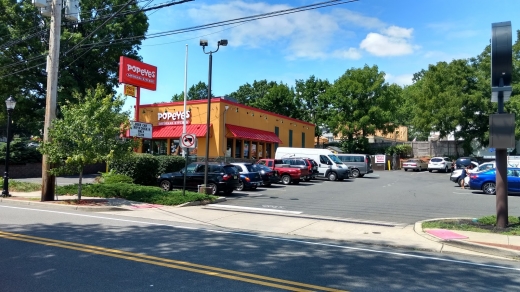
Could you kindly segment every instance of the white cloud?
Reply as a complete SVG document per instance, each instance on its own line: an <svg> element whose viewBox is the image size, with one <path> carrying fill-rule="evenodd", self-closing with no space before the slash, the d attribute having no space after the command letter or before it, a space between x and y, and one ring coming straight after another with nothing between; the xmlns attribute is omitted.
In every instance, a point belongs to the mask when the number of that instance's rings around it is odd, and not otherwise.
<svg viewBox="0 0 520 292"><path fill-rule="evenodd" d="M385 76L385 80L389 83L395 83L402 86L409 85L413 84L412 83L413 74L407 74L399 75L395 76L390 74L386 74Z"/></svg>
<svg viewBox="0 0 520 292"><path fill-rule="evenodd" d="M224 32L222 27L204 31L205 34L210 33L207 37L210 43L215 43L219 39L224 38L229 40L229 46L243 46L255 49L274 50L282 52L288 60L301 58L310 59L344 58L349 59L361 59L361 54L353 42L355 34L352 30L344 30L342 27L347 25L375 29L384 29L384 24L376 18L364 16L361 14L344 9L336 9L326 15L319 10L312 10L261 19L250 22L240 23L224 27ZM189 10L188 14L191 19L198 21L203 18L206 23L211 23L294 8L288 5L271 5L265 2L248 3L240 0L220 4L206 5L200 5Z"/></svg>
<svg viewBox="0 0 520 292"><path fill-rule="evenodd" d="M413 32L412 28L408 29L395 26L391 26L381 30L381 33L369 33L366 37L360 44L360 48L376 56L382 57L387 56L399 56L413 53L417 47L412 45L410 41Z"/></svg>
<svg viewBox="0 0 520 292"><path fill-rule="evenodd" d="M350 49L342 50L336 50L332 52L332 56L336 58L345 59L349 59L356 60L361 58L363 56L362 55L358 49L354 48L348 48Z"/></svg>

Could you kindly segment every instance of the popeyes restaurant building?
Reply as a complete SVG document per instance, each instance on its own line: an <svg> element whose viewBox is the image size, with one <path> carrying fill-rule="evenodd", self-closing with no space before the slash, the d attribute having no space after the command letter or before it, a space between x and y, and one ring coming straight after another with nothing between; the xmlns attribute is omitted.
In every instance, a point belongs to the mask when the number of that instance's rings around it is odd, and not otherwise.
<svg viewBox="0 0 520 292"><path fill-rule="evenodd" d="M136 109L139 122L152 124L152 139L144 139L138 152L159 155L181 155L180 138L183 133L183 122L186 121L186 134L194 134L197 138L196 148L190 150L190 155L205 156L206 134L209 130L209 158L228 157L247 159L274 158L277 146L314 148L314 139L315 125L310 123L269 112L241 104L229 99L221 98L212 98L211 102L210 121L209 129L207 129L207 100L197 100L187 101L186 112L184 112L184 101L139 105Z"/></svg>

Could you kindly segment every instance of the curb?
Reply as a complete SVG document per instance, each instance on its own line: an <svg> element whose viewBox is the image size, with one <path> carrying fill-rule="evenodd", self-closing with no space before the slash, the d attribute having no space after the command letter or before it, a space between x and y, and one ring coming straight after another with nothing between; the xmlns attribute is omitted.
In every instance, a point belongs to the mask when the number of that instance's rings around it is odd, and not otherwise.
<svg viewBox="0 0 520 292"><path fill-rule="evenodd" d="M219 203L227 201L228 200L224 197L218 197L216 200L211 202L199 201L188 202L180 205L175 206L177 207L183 207L196 206L212 204Z"/></svg>
<svg viewBox="0 0 520 292"><path fill-rule="evenodd" d="M419 235L427 239L446 245L467 250L480 253L499 257L510 258L517 260L520 260L520 251L516 251L494 246L493 247L482 244L469 241L459 240L443 240L433 236L423 231L422 224L423 222L453 219L451 220L460 219L472 219L465 217L457 217L453 218L440 218L424 220L416 222L414 226L414 231Z"/></svg>
<svg viewBox="0 0 520 292"><path fill-rule="evenodd" d="M5 198L0 198L0 202L3 203L15 204L17 205L44 206L58 209L63 208L75 210L80 210L93 212L112 211L126 211L127 209L115 206L79 206L51 203L34 201L24 200L9 199Z"/></svg>

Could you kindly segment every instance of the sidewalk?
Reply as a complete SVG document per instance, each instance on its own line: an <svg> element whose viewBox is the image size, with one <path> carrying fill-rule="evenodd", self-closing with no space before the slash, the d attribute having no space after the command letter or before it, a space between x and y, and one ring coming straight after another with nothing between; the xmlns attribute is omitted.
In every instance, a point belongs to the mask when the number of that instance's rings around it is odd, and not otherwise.
<svg viewBox="0 0 520 292"><path fill-rule="evenodd" d="M409 225L388 222L364 221L345 218L339 218L319 216L309 216L295 212L249 208L240 208L233 206L211 204L207 205L186 204L185 206L166 206L127 201L122 199L87 198L100 202L101 206L83 206L60 204L56 202L39 202L41 192L37 192L23 193L12 192L10 198L0 198L0 204L37 205L61 210L70 209L99 212L103 214L111 214L136 218L143 218L183 223L188 223L244 231L273 233L343 241L434 252L471 254L520 260L520 236L511 236L477 232L437 230L423 230L420 222ZM75 196L60 196L58 200L75 199ZM225 202L225 197L220 200Z"/></svg>

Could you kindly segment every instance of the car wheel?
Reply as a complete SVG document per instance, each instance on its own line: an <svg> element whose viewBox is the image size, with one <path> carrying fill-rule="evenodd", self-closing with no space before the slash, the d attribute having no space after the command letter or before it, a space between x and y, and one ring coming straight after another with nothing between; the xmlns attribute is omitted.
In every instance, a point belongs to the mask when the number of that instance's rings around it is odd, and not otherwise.
<svg viewBox="0 0 520 292"><path fill-rule="evenodd" d="M458 186L462 185L461 184L461 180L462 182L463 178L458 178L457 183Z"/></svg>
<svg viewBox="0 0 520 292"><path fill-rule="evenodd" d="M283 175L281 178L282 183L285 185L287 185L291 183L291 177L288 175Z"/></svg>
<svg viewBox="0 0 520 292"><path fill-rule="evenodd" d="M160 187L165 191L170 191L171 189L171 182L168 180L162 180L160 183Z"/></svg>
<svg viewBox="0 0 520 292"><path fill-rule="evenodd" d="M406 172L408 170L405 168L402 169Z"/></svg>
<svg viewBox="0 0 520 292"><path fill-rule="evenodd" d="M330 181L335 181L337 178L337 176L335 172L330 172L328 175L329 182Z"/></svg>
<svg viewBox="0 0 520 292"><path fill-rule="evenodd" d="M357 169L352 169L351 172L351 176L354 178L358 178L360 174L359 170Z"/></svg>
<svg viewBox="0 0 520 292"><path fill-rule="evenodd" d="M418 170L420 172L422 172L422 168L420 166Z"/></svg>
<svg viewBox="0 0 520 292"><path fill-rule="evenodd" d="M242 191L244 188L244 184L241 180L238 185L237 185L235 189L238 191Z"/></svg>
<svg viewBox="0 0 520 292"><path fill-rule="evenodd" d="M212 183L209 183L208 186L209 187L211 188L211 195L216 195L218 194L218 190L216 185Z"/></svg>
<svg viewBox="0 0 520 292"><path fill-rule="evenodd" d="M444 170L445 173L448 173L448 167L446 166Z"/></svg>
<svg viewBox="0 0 520 292"><path fill-rule="evenodd" d="M491 195L495 195L496 191L496 184L492 182L488 182L483 185L482 189L485 194Z"/></svg>

